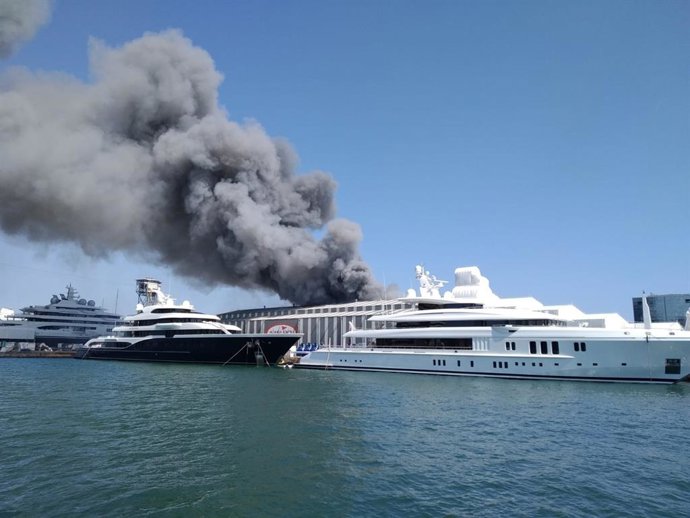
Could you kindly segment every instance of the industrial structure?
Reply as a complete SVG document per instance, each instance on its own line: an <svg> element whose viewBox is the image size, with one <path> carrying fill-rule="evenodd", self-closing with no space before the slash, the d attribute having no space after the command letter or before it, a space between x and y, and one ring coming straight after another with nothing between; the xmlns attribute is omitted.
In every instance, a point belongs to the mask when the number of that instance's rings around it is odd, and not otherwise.
<svg viewBox="0 0 690 518"><path fill-rule="evenodd" d="M412 308L412 303L396 300L359 301L347 303L318 306L300 307L293 306L249 309L233 311L219 314L222 322L240 327L245 333L284 332L303 332L303 343L323 345L342 345L342 335L353 326L359 329L371 328L374 324L367 321L372 315Z"/></svg>

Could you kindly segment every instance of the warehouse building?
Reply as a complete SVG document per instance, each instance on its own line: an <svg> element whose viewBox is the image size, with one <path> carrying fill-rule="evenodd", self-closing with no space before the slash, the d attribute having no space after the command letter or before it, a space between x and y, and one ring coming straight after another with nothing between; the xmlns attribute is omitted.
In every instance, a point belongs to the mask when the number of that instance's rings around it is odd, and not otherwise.
<svg viewBox="0 0 690 518"><path fill-rule="evenodd" d="M359 329L368 329L374 325L367 320L371 315L411 308L413 304L396 299L394 300L362 301L319 306L299 307L293 306L249 309L226 312L219 315L223 323L235 325L247 333L284 332L298 332L303 333L302 343L334 346L343 345L342 335L353 326ZM386 324L376 323L379 327Z"/></svg>

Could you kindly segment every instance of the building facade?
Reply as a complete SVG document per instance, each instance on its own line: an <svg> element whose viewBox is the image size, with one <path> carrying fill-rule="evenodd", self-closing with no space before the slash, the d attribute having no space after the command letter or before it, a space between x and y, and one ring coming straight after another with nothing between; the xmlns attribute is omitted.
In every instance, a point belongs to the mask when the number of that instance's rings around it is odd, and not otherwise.
<svg viewBox="0 0 690 518"><path fill-rule="evenodd" d="M652 322L672 322L676 321L684 326L686 319L686 313L690 305L690 293L684 294L671 294L657 295L651 294L646 296ZM636 297L632 299L633 307L634 322L643 322L642 297Z"/></svg>
<svg viewBox="0 0 690 518"><path fill-rule="evenodd" d="M302 343L317 344L321 346L334 346L343 345L343 334L353 326L358 329L369 329L374 325L367 320L374 314L397 311L412 307L412 303L396 300L361 301L349 303L304 307L278 307L237 310L219 314L222 323L236 325L247 333L279 332L283 329L303 333Z"/></svg>

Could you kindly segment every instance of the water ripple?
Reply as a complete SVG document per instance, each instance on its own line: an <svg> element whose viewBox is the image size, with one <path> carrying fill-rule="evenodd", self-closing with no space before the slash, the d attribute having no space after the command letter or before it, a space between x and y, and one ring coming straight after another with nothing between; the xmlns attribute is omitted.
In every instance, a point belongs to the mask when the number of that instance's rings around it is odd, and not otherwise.
<svg viewBox="0 0 690 518"><path fill-rule="evenodd" d="M684 457L690 446L690 386L651 386L445 378L428 376L96 362L61 360L2 360L0 372L5 387L0 403L0 515L19 516L416 516L664 516L689 514L690 472Z"/></svg>

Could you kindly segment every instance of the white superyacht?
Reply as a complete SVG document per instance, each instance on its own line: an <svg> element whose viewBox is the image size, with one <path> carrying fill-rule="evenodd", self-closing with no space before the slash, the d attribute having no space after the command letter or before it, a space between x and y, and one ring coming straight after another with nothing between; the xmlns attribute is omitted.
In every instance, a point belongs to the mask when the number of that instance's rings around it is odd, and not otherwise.
<svg viewBox="0 0 690 518"><path fill-rule="evenodd" d="M14 350L32 350L41 348L60 349L69 349L78 344L83 344L93 337L109 333L120 319L119 315L110 312L101 307L96 306L95 301L82 298L71 284L66 287L66 294L53 295L48 305L33 305L23 308L19 314L6 310L0 316L0 352L8 352Z"/></svg>
<svg viewBox="0 0 690 518"><path fill-rule="evenodd" d="M488 280L476 266L455 269L455 287L441 295L440 290L445 284L417 265L417 277L420 283L419 295L412 288L403 300L414 303L414 309L380 313L370 318L371 329L352 329L344 335L345 346L327 347L308 353L295 367L304 368L351 370L508 378L653 383L673 383L690 379L690 311L684 328L678 323L652 323L646 301L643 297L644 323L627 323L619 314L585 314L573 305L545 306L533 298L499 298L490 289Z"/></svg>

